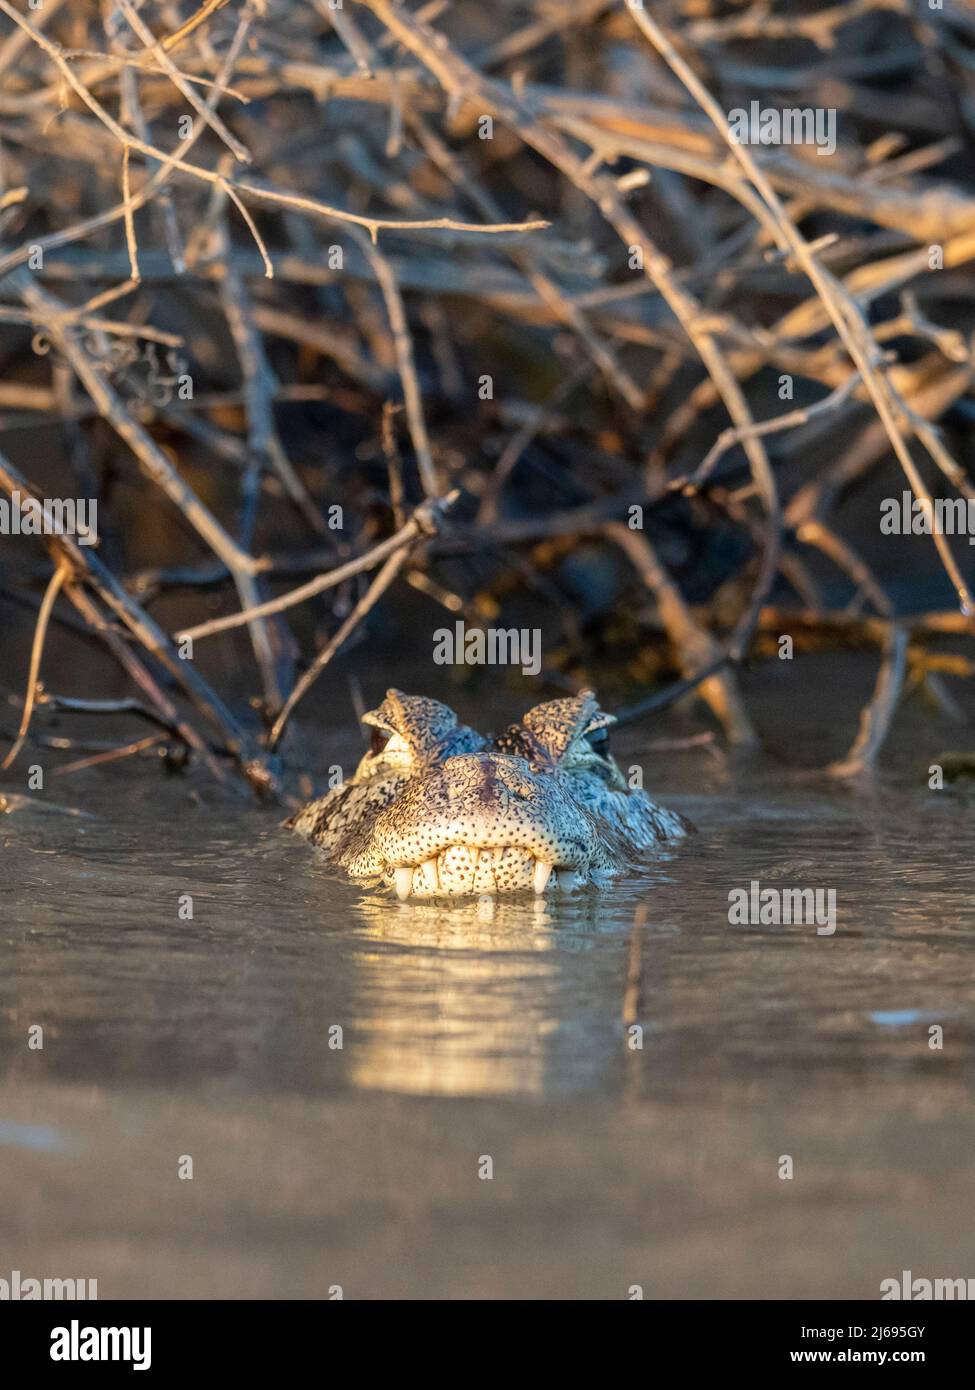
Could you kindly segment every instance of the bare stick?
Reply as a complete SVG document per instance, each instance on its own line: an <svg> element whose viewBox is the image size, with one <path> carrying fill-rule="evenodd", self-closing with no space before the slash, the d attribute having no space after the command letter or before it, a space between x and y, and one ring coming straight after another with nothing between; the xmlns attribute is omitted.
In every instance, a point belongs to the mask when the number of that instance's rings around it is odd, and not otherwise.
<svg viewBox="0 0 975 1390"><path fill-rule="evenodd" d="M274 751L295 708L354 630L375 605L395 579L408 557L410 548L404 547L389 556L363 596L296 685L272 727L268 740L268 747Z"/></svg>
<svg viewBox="0 0 975 1390"><path fill-rule="evenodd" d="M391 556L408 548L421 536L435 534L439 526L439 516L457 499L458 493L454 491L438 502L423 504L400 530L365 554L307 582L286 594L260 604L253 609L211 620L179 633L180 638L198 639L237 627L254 620L282 612L366 570L371 569Z"/></svg>
<svg viewBox="0 0 975 1390"><path fill-rule="evenodd" d="M617 522L609 522L604 531L627 555L656 599L663 624L680 657L686 676L692 675L694 685L700 684L700 693L724 727L731 741L740 744L754 744L757 740L731 673L722 669L727 658L707 632L699 626L679 590L665 570L646 536ZM714 673L701 677L697 670L713 667Z"/></svg>
<svg viewBox="0 0 975 1390"><path fill-rule="evenodd" d="M129 169L130 148L127 144L123 149L122 172L122 179L123 199L125 207L125 227L126 239L130 262L130 275L133 282L138 282L140 278L137 247L131 198L130 174Z"/></svg>
<svg viewBox="0 0 975 1390"><path fill-rule="evenodd" d="M53 771L53 776L66 776L96 766L121 760L158 746L165 741L165 734L156 733L122 746L87 756L56 767Z"/></svg>
<svg viewBox="0 0 975 1390"><path fill-rule="evenodd" d="M17 737L0 766L0 771L6 771L13 763L24 745L36 700L38 678L50 616L58 594L68 575L67 565L58 564L46 589L39 612L31 652L29 673L22 717Z"/></svg>
<svg viewBox="0 0 975 1390"><path fill-rule="evenodd" d="M642 1006L643 965L642 958L642 949L648 912L646 906L641 904L634 913L629 939L627 958L627 970L621 1014L621 1020L624 1026L630 1026L638 1021Z"/></svg>
<svg viewBox="0 0 975 1390"><path fill-rule="evenodd" d="M887 736L896 708L905 677L908 634L899 624L890 623L885 653L872 699L862 713L857 738L844 759L829 766L828 770L831 776L842 779L859 776L872 768Z"/></svg>
<svg viewBox="0 0 975 1390"><path fill-rule="evenodd" d="M402 299L394 273L388 261L377 248L360 238L360 243L375 272L386 305L404 396L408 425L426 498L433 499L439 491L437 478L424 416L421 394L415 368L412 339Z"/></svg>

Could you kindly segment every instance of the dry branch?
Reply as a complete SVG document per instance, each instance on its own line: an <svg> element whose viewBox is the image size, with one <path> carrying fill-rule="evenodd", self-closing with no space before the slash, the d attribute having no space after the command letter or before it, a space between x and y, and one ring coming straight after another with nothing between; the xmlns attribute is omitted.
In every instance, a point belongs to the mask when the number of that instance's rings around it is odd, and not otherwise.
<svg viewBox="0 0 975 1390"><path fill-rule="evenodd" d="M125 0L104 10L49 0L36 12L0 0L0 329L9 340L0 421L18 466L0 464L0 486L29 493L35 441L59 440L43 467L100 501L102 549L47 536L54 571L38 569L38 546L8 547L15 598L38 608L10 687L26 691L17 742L44 738L37 671L63 630L64 614L108 647L160 729L223 778L226 758L260 790L275 782L274 750L302 700L341 650L366 635L371 610L410 589L470 621L530 602L558 635L563 671L599 685L627 642L676 682L632 692L623 716L637 719L694 690L737 742L754 738L734 667L755 650L751 639L798 594L795 620L839 641L841 606L886 655L842 776L874 765L903 691L968 675L969 659L917 644L973 635L969 548L948 535L930 536L924 612L904 617L902 549L866 522L862 499L909 492L927 509L937 493L975 504L972 380L975 360L975 173L960 11L920 12L904 0L853 0L812 9L763 0L722 7L629 5L625 0L353 1L341 9L289 0ZM747 92L768 106L837 107L836 150L737 143L728 120ZM156 745L138 738L71 765L126 760ZM589 614L579 592L610 569L615 589ZM176 649L186 639L200 644L209 679ZM232 709L259 703L263 736ZM171 528L170 554L145 543ZM709 543L724 537L730 560L714 560Z"/></svg>

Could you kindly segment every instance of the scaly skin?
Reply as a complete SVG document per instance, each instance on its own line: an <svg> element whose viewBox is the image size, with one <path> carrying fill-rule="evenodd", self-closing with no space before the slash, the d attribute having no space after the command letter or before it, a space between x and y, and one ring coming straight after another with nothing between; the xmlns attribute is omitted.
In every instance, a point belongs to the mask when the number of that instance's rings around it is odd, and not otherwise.
<svg viewBox="0 0 975 1390"><path fill-rule="evenodd" d="M303 809L288 823L354 878L391 884L401 899L579 888L641 865L656 844L681 836L693 827L681 816L656 805L642 790L629 789L608 749L607 729L615 717L602 711L591 691L538 705L502 735L490 741L457 721L454 712L440 702L389 690L383 705L363 718L374 729L373 746L349 781Z"/></svg>

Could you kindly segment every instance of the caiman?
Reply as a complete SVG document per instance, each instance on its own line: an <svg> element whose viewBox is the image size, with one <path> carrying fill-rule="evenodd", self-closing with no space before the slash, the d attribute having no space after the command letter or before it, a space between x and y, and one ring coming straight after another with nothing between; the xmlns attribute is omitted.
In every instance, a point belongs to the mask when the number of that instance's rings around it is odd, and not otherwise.
<svg viewBox="0 0 975 1390"><path fill-rule="evenodd" d="M434 699L407 695L391 688L379 708L362 716L371 731L371 745L350 780L307 805L287 823L353 878L392 887L400 899L576 889L603 883L646 862L656 845L681 836L694 827L683 817L654 803L642 789L629 787L609 750L609 729L616 717L601 709L592 691L539 704L498 737L484 736L459 722L451 708Z"/></svg>

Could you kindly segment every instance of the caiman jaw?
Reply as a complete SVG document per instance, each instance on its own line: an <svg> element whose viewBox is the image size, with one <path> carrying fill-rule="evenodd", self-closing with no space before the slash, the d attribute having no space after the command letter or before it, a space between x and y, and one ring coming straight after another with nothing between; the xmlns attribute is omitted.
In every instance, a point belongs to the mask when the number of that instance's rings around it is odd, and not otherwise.
<svg viewBox="0 0 975 1390"><path fill-rule="evenodd" d="M524 847L503 847L487 848L469 845L454 845L441 850L419 865L399 865L392 870L393 885L399 900L442 896L495 894L523 889L542 896L548 887L559 884L559 876L552 861L537 857ZM575 886L578 879L566 866L566 886Z"/></svg>
<svg viewBox="0 0 975 1390"><path fill-rule="evenodd" d="M545 893L548 889L578 886L577 869L586 882L595 847L591 823L569 797L557 775L537 775L525 761L507 754L483 753L455 756L412 779L396 801L376 816L372 840L380 857L381 871L400 899L491 895L514 892Z"/></svg>

